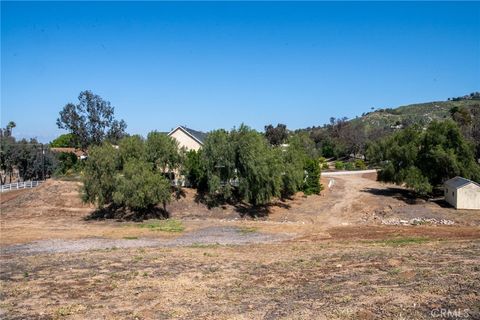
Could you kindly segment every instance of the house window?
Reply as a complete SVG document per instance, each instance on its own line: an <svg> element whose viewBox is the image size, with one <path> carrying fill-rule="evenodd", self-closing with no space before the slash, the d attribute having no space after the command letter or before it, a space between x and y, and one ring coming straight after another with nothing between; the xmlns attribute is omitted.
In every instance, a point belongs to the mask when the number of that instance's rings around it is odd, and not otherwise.
<svg viewBox="0 0 480 320"><path fill-rule="evenodd" d="M454 192L452 192L452 196L454 196Z"/></svg>

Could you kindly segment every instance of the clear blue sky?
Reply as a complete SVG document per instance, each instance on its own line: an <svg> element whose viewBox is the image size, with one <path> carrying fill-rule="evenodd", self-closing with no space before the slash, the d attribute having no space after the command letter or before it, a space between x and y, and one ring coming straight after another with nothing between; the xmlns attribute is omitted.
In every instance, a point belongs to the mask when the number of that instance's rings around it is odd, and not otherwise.
<svg viewBox="0 0 480 320"><path fill-rule="evenodd" d="M243 122L260 130L266 124L285 123L291 129L326 123L331 116L352 118L374 107L390 107L419 102L439 100L480 90L480 4L475 2L459 3L442 2L374 3L297 3L283 2L235 3L81 2L1 2L1 125L13 119L17 124L16 136L35 136L45 143L60 133L55 124L58 113L67 102L75 102L80 91L89 89L110 101L116 108L117 117L127 120L128 132L144 134L151 130L166 131L179 124L206 131L216 128L230 128Z"/></svg>

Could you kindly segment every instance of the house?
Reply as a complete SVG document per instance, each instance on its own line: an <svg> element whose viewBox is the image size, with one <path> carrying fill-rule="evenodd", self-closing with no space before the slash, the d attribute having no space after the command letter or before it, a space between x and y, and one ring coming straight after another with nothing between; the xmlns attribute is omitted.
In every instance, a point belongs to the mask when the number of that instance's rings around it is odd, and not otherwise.
<svg viewBox="0 0 480 320"><path fill-rule="evenodd" d="M179 143L180 148L184 147L187 150L193 150L198 151L203 145L207 134L203 132L191 129L184 126L178 126L170 132L169 131L168 135L176 139Z"/></svg>
<svg viewBox="0 0 480 320"><path fill-rule="evenodd" d="M457 209L480 209L480 184L464 178L459 176L446 181L444 185L445 200Z"/></svg>
<svg viewBox="0 0 480 320"><path fill-rule="evenodd" d="M78 159L80 159L82 160L87 158L87 154L83 151L81 149L68 147L54 147L49 149L54 153L71 153L76 155Z"/></svg>

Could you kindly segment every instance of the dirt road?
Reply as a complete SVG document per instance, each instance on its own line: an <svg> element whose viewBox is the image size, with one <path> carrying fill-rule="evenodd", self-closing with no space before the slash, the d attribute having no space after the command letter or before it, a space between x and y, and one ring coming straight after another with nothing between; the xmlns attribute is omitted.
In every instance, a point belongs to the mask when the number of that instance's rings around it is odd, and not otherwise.
<svg viewBox="0 0 480 320"><path fill-rule="evenodd" d="M173 217L181 227L177 232L161 231L160 222L133 223L129 222L84 220L95 208L82 204L78 192L79 184L74 182L50 181L37 189L21 192L1 203L0 318L5 319L331 319L428 319L441 309L462 310L463 318L480 319L480 243L479 212L454 210L437 203L418 201L401 188L378 183L372 173L367 174L337 176L331 189L326 188L321 195L305 197L300 193L291 199L272 203L268 217L251 218L238 208L226 206L210 210L194 200L194 193L187 189L184 197L168 206ZM454 225L384 225L384 221L405 220L420 217L432 217L454 221ZM322 183L327 186L329 178L323 178Z"/></svg>
<svg viewBox="0 0 480 320"><path fill-rule="evenodd" d="M360 173L362 174L336 176L334 185L330 188L325 188L321 195L304 197L301 193L289 200L273 202L268 217L253 219L243 215L237 208L231 206L209 209L204 205L194 201L194 192L187 189L184 197L172 203L169 208L173 218L181 220L185 227L184 234L206 232L212 227L253 227L256 234L273 234L288 238L295 237L303 237L312 234L329 237L328 229L336 227L380 225L382 221L401 220L416 218L437 218L454 222L458 227L476 226L480 225L480 213L473 211L458 211L435 203L413 200L405 190L391 185L381 184L375 180L375 173ZM179 235L140 228L134 223L119 222L111 220L98 221L85 219L95 208L82 203L79 196L80 183L61 181L50 181L35 189L27 190L9 198L1 204L1 228L0 247L29 243L33 241L57 239L92 239L99 242L103 241L118 240L118 247L125 245L125 238L143 239L147 244L151 239L155 239L166 243ZM219 236L218 242L225 243L225 236ZM322 183L326 186L330 178L323 178ZM127 243L131 246L135 241ZM98 246L104 247L105 243Z"/></svg>

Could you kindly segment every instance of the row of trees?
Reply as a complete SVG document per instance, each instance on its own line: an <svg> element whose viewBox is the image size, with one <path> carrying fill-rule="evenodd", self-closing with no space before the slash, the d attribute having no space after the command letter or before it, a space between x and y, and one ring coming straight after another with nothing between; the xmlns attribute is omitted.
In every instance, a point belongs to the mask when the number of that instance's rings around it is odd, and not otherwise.
<svg viewBox="0 0 480 320"><path fill-rule="evenodd" d="M315 150L313 143L306 134L297 134L289 137L286 146L270 145L268 140L262 134L242 124L238 129L228 132L224 130L216 130L209 133L203 147L198 153L190 152L185 163L184 173L199 190L206 195L207 202L214 204L221 202L244 201L256 206L266 204L274 197L288 197L299 191L303 191L307 194L319 193L321 188L319 180L320 176L320 166L318 160L311 152Z"/></svg>
<svg viewBox="0 0 480 320"><path fill-rule="evenodd" d="M108 206L136 211L152 210L159 202L165 206L171 199L172 180L184 176L211 207L223 203L246 203L254 207L267 204L275 197L288 197L301 190L308 194L319 193L321 189L320 180L320 166L318 160L310 155L310 148L315 146L307 135L293 135L288 140L288 146L271 146L263 134L259 133L245 125L241 125L238 129L234 129L229 132L224 130L216 130L209 133L202 149L198 152L179 149L177 141L165 134L157 132L150 132L145 140L139 136L132 136L121 139L117 149L108 143L89 148L89 157L85 164L83 193L84 201L96 204L100 208Z"/></svg>
<svg viewBox="0 0 480 320"><path fill-rule="evenodd" d="M381 167L378 178L382 181L403 184L422 195L430 194L434 188L439 186L446 180L458 175L480 182L480 167L476 160L473 144L463 136L459 127L455 122L448 120L441 122L432 122L425 130L419 126L407 128L377 142L371 144L367 151L367 155L371 162Z"/></svg>
<svg viewBox="0 0 480 320"><path fill-rule="evenodd" d="M40 143L35 139L24 139L17 141L12 133L16 125L12 120L6 127L0 129L0 183L3 184L7 183L7 177L9 183L17 180L17 175L22 181L29 180L37 180L44 179L52 174L55 169L56 160L53 154L49 151L48 147Z"/></svg>

